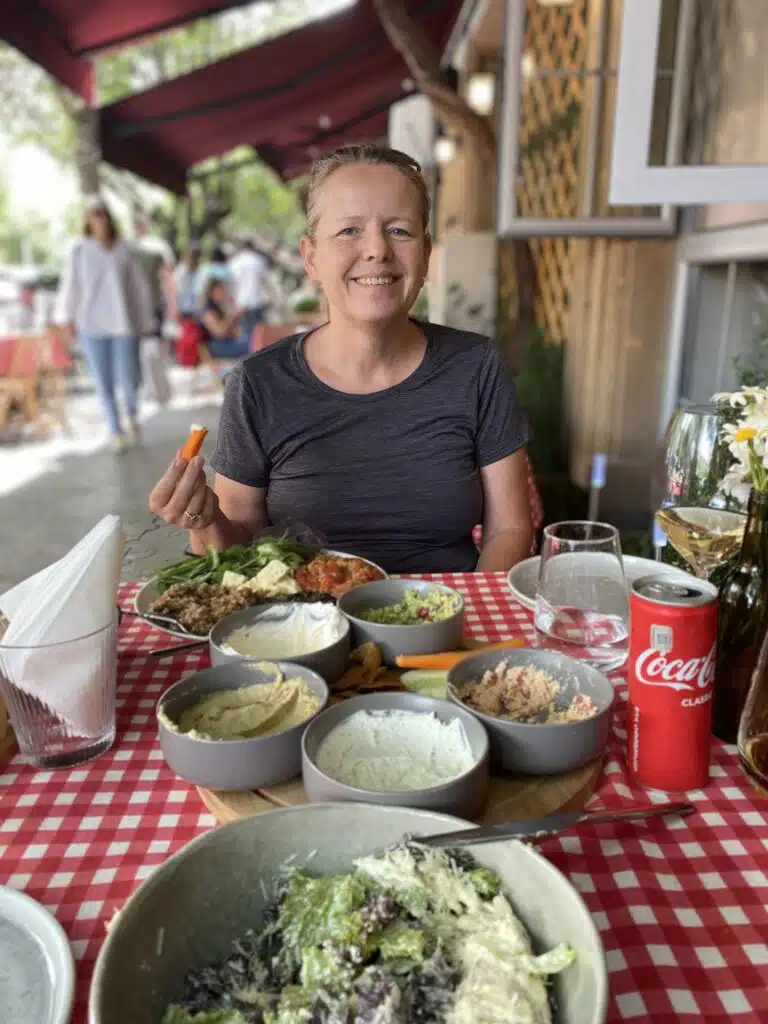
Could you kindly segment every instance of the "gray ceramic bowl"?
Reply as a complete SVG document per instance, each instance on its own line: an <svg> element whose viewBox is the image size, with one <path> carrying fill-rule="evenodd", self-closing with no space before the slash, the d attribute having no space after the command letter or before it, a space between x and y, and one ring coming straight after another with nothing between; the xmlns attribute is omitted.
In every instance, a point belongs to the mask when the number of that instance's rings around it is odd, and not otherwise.
<svg viewBox="0 0 768 1024"><path fill-rule="evenodd" d="M318 605L286 603L256 605L228 616L213 627L209 635L209 648L212 666L249 661L275 660L275 655L256 658L229 652L223 647L230 635L238 629L253 626L263 616L289 616L298 608L317 608L333 610L334 605L318 603ZM278 658L282 657L294 664L302 665L314 671L328 683L333 683L343 675L348 665L351 646L349 622L343 619L343 634L340 639L325 647L308 654L298 655L276 653Z"/></svg>
<svg viewBox="0 0 768 1024"><path fill-rule="evenodd" d="M397 655L430 654L460 649L463 638L464 612L464 600L457 591L436 583L425 581L388 579L364 584L350 590L339 599L338 606L352 623L352 639L355 646L371 641L380 648L384 662L394 666ZM424 594L436 590L459 599L458 611L449 618L436 622L427 622L417 625L395 625L370 622L359 618L360 612L384 607L403 601L406 590L414 590Z"/></svg>
<svg viewBox="0 0 768 1024"><path fill-rule="evenodd" d="M558 774L572 770L600 756L607 746L613 719L614 688L610 681L594 668L560 653L534 648L519 648L506 651L480 652L463 659L448 672L448 697L450 701L468 710L485 724L490 740L491 764L495 769L533 775ZM579 692L591 697L599 709L597 716L575 723L543 724L509 722L477 711L459 700L454 689L457 685L480 679L486 670L494 668L503 660L513 666L532 665L547 672L560 684L564 704Z"/></svg>
<svg viewBox="0 0 768 1024"><path fill-rule="evenodd" d="M307 728L302 739L302 771L304 786L310 802L356 802L395 806L404 806L454 814L472 819L478 816L486 802L489 782L489 747L487 734L481 723L466 710L437 699L407 693L383 693L360 696L328 708L314 719ZM330 777L317 766L316 759L320 746L330 732L357 711L391 711L395 710L432 713L447 724L457 718L462 722L475 760L473 767L463 775L442 785L425 790L382 792L354 787Z"/></svg>
<svg viewBox="0 0 768 1024"><path fill-rule="evenodd" d="M298 776L301 771L301 738L306 726L306 722L274 735L237 740L212 740L195 738L172 730L166 726L160 714L161 710L173 722L177 722L182 712L203 697L215 692L274 681L274 676L253 663L243 661L220 666L196 673L171 686L158 701L157 710L160 743L165 760L178 775L190 782L207 788L223 790L239 790L277 784ZM323 679L306 667L288 662L276 662L286 678L303 678L320 701L317 714L326 707L329 689Z"/></svg>
<svg viewBox="0 0 768 1024"><path fill-rule="evenodd" d="M347 872L357 857L382 851L408 834L423 835L470 827L466 821L425 811L364 805L322 804L269 811L207 832L158 867L121 908L104 940L92 977L89 1002L89 1024L158 1024L167 1005L181 996L186 972L229 956L233 940L260 926L280 871L288 859L315 874ZM578 951L575 963L553 979L556 1024L605 1024L608 987L604 954L599 934L580 895L561 873L532 848L514 841L477 846L471 851L479 863L501 874L503 888L532 937L534 952L542 952L566 941Z"/></svg>

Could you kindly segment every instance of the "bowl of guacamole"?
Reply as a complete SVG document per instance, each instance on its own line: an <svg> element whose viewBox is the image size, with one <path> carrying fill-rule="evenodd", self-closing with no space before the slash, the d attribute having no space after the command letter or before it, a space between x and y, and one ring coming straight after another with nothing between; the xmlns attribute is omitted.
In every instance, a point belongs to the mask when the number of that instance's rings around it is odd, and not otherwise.
<svg viewBox="0 0 768 1024"><path fill-rule="evenodd" d="M426 581L388 579L376 581L353 588L340 598L338 606L350 621L354 647L366 642L374 642L381 650L384 664L394 665L396 656L439 653L460 649L463 641L464 613L464 599L455 589L439 584Z"/></svg>

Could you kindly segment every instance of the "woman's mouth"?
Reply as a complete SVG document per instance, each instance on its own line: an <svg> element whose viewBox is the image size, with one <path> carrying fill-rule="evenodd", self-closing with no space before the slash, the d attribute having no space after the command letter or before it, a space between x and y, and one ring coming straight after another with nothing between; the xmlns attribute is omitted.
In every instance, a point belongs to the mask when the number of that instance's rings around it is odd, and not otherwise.
<svg viewBox="0 0 768 1024"><path fill-rule="evenodd" d="M399 276L395 275L372 275L368 276L356 277L352 279L355 283L365 287L381 287L390 286L394 284L399 280Z"/></svg>

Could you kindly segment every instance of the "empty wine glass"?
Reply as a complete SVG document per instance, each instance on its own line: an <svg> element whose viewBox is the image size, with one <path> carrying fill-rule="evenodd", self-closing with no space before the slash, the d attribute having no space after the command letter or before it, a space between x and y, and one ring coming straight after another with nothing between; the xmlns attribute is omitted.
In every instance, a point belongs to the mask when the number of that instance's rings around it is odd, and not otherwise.
<svg viewBox="0 0 768 1024"><path fill-rule="evenodd" d="M723 418L715 405L689 406L677 411L672 418L666 434L663 457L657 481L655 501L661 506L656 513L656 521L672 545L698 577L706 579L723 562L738 552L742 542L746 521L745 508L722 494L721 485L731 463L731 458L727 446L719 436Z"/></svg>
<svg viewBox="0 0 768 1024"><path fill-rule="evenodd" d="M618 531L608 524L584 521L570 521L545 527L534 618L538 645L556 650L591 664L603 671L612 671L624 665L628 652L629 600Z"/></svg>

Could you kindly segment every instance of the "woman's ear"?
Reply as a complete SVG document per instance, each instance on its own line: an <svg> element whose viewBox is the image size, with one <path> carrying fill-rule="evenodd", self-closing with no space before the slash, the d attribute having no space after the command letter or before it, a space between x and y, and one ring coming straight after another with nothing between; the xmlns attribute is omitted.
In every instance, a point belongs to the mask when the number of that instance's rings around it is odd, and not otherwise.
<svg viewBox="0 0 768 1024"><path fill-rule="evenodd" d="M313 283L317 283L319 279L317 272L315 261L315 248L314 243L309 236L305 235L300 240L299 247L307 275Z"/></svg>

